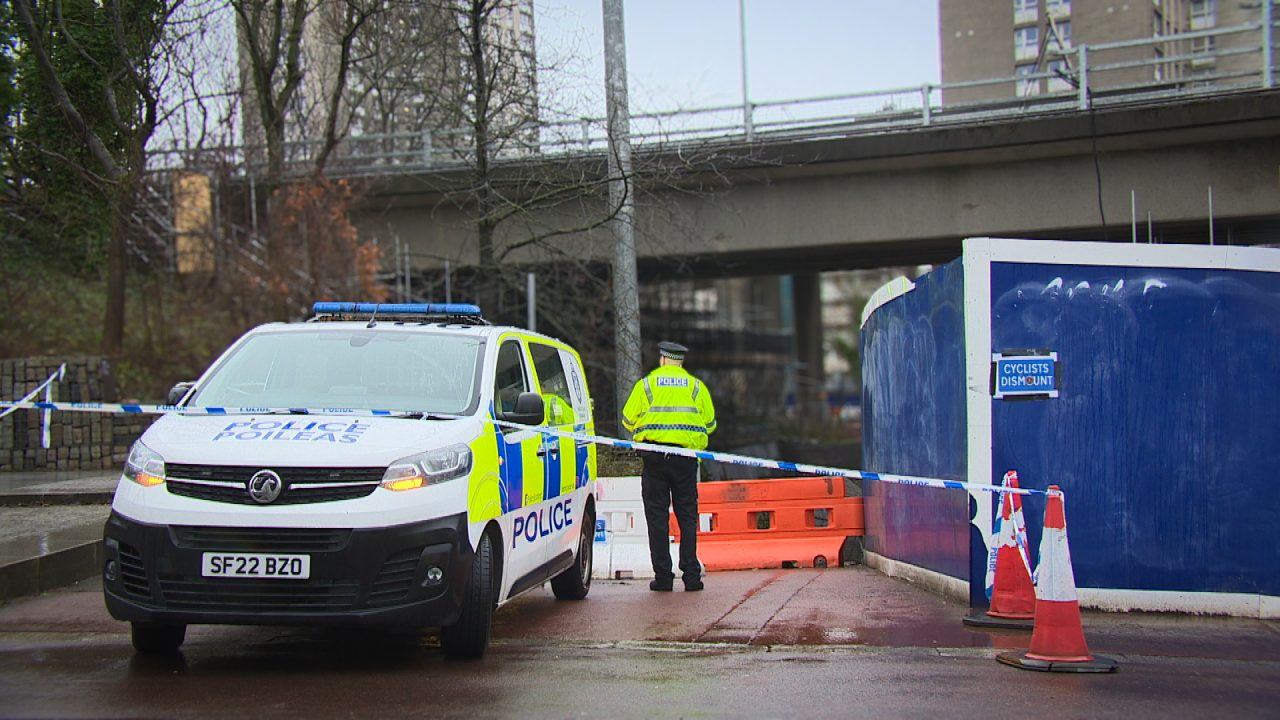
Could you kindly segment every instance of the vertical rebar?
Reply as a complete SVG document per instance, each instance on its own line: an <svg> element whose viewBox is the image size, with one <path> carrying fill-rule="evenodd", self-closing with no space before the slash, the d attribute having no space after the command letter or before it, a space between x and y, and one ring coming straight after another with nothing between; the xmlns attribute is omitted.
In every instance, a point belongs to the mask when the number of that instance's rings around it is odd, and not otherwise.
<svg viewBox="0 0 1280 720"><path fill-rule="evenodd" d="M1208 186L1208 191L1209 233L1209 244L1214 246L1214 221L1213 198L1212 186Z"/></svg>
<svg viewBox="0 0 1280 720"><path fill-rule="evenodd" d="M1136 207L1136 191L1131 188L1131 242L1136 244L1137 240Z"/></svg>

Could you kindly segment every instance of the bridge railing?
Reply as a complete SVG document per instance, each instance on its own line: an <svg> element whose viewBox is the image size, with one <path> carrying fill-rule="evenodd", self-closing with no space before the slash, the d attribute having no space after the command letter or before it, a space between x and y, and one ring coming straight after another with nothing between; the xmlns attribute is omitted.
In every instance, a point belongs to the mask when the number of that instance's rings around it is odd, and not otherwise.
<svg viewBox="0 0 1280 720"><path fill-rule="evenodd" d="M1060 39L1041 47L1035 66L1044 70L1005 77L840 94L638 113L631 116L632 141L643 149L885 132L944 124L980 123L1002 118L1084 110L1127 103L1173 101L1203 95L1273 88L1274 84L1274 39L1277 27L1269 0L1264 0L1257 22L1104 44L1074 46ZM470 130L459 128L407 133L354 135L343 140L331 156L325 170L329 175L352 176L468 167L474 156ZM523 124L507 134L503 145L491 147L490 156L502 161L602 153L608 149L607 123L604 117L565 117ZM251 176L266 170L265 147L225 146L209 148L161 148L151 151L151 162L157 169L226 166ZM309 172L321 143L303 140L286 143L284 162L288 172Z"/></svg>

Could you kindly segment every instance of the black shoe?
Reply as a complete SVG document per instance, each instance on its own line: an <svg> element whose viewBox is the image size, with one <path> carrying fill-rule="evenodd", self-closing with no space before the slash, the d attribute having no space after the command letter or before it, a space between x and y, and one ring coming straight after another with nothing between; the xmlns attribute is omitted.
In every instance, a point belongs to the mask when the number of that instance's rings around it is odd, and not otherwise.
<svg viewBox="0 0 1280 720"><path fill-rule="evenodd" d="M697 577L692 577L683 579L685 592L700 591L704 589L704 584L701 578Z"/></svg>
<svg viewBox="0 0 1280 720"><path fill-rule="evenodd" d="M673 589L673 579L659 580L661 579L653 579L649 584L649 589L652 591L665 592L671 592Z"/></svg>

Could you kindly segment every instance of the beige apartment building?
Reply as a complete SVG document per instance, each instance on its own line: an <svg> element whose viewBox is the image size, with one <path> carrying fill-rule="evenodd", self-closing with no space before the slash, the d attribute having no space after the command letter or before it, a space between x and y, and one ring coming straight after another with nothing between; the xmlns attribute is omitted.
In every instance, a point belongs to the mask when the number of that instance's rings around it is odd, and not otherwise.
<svg viewBox="0 0 1280 720"><path fill-rule="evenodd" d="M1081 44L1087 45L1088 86L1094 96L1143 86L1176 87L1209 83L1243 82L1251 74L1255 82L1261 69L1260 30L1166 41L1166 37L1258 23L1263 10L1260 0L1013 0L938 0L943 85L1051 73L1056 76L944 89L943 102L949 104L1077 92ZM1149 40L1136 46L1113 48L1110 43Z"/></svg>

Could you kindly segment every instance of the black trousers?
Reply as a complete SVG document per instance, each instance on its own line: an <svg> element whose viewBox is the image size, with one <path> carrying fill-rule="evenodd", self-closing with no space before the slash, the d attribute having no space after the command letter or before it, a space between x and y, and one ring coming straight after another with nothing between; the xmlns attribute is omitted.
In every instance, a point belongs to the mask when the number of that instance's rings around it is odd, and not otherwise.
<svg viewBox="0 0 1280 720"><path fill-rule="evenodd" d="M646 452L643 456L642 495L645 512L652 565L658 580L674 579L669 547L669 531L668 508L673 508L680 531L679 566L684 578L699 578L703 571L696 552L698 521L697 488L698 476L698 459L669 456Z"/></svg>

